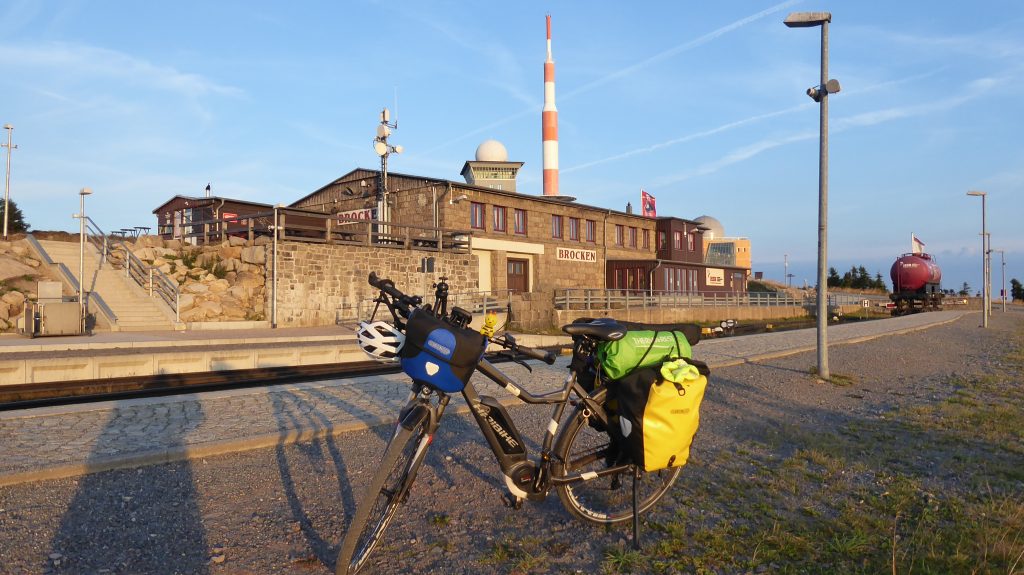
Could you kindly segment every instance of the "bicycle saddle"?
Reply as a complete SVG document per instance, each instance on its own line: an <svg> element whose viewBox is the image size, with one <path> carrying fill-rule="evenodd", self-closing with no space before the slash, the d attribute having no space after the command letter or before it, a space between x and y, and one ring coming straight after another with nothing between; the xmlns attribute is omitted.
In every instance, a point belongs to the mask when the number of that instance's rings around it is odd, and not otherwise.
<svg viewBox="0 0 1024 575"><path fill-rule="evenodd" d="M568 324L563 326L562 330L571 336L581 336L588 337L602 341L615 341L621 339L626 334L626 328L621 325L614 320L609 318L600 318L585 322Z"/></svg>

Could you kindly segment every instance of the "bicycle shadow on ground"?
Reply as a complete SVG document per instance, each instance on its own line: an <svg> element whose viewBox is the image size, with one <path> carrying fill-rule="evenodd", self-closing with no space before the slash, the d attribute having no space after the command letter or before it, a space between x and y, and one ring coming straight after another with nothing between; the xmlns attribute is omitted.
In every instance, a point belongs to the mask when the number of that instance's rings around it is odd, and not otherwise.
<svg viewBox="0 0 1024 575"><path fill-rule="evenodd" d="M333 566L341 539L361 494L362 485L352 482L353 477L369 474L394 431L394 420L408 393L407 389L393 389L386 393L374 390L373 386L396 387L391 381L378 384L344 385L302 385L276 390L268 394L279 430L310 429L327 430L322 436L312 440L286 443L283 437L274 450L282 492L286 499L289 511L306 543L305 551L322 564ZM323 503L319 496L310 495L301 481L310 474L331 479L335 485L330 491L336 496L341 515L327 518L321 516ZM368 435L362 441L376 446L349 463L351 451L343 446L356 432L332 432L341 414L369 426L363 433Z"/></svg>
<svg viewBox="0 0 1024 575"><path fill-rule="evenodd" d="M77 480L78 486L49 545L49 560L54 570L78 573L119 572L142 573L179 573L200 574L208 572L210 557L193 471L189 460L170 463L86 474ZM172 451L183 448L186 435L204 419L200 403L192 401L167 404L167 410L160 416L147 406L130 400L117 403L99 434L87 463L95 464L99 470L106 469L102 463L117 455L129 455L123 451L126 436L143 436L147 447ZM185 427L165 422L165 418L188 419ZM168 532L169 524L175 527L173 534Z"/></svg>

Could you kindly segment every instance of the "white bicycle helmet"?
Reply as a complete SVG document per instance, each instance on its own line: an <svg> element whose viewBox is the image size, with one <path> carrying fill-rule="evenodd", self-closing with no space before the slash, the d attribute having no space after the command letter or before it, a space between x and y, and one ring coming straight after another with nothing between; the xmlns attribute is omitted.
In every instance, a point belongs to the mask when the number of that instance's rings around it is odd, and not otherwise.
<svg viewBox="0 0 1024 575"><path fill-rule="evenodd" d="M360 347L365 353L375 360L383 362L396 362L400 351L405 343L405 335L392 325L383 321L375 321L371 323L361 321L357 332L357 340Z"/></svg>

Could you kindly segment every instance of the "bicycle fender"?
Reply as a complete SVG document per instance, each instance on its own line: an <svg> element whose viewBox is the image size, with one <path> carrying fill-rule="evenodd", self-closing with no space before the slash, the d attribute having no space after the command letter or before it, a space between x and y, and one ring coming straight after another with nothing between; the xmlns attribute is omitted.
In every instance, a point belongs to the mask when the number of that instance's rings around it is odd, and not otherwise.
<svg viewBox="0 0 1024 575"><path fill-rule="evenodd" d="M423 420L430 417L430 411L425 405L419 404L405 410L404 409L399 422L402 427L410 431L414 430Z"/></svg>

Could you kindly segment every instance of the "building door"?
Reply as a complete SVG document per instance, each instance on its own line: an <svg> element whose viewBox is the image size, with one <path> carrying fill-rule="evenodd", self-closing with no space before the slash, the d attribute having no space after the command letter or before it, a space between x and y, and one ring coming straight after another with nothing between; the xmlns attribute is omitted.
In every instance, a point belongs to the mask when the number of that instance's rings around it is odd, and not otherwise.
<svg viewBox="0 0 1024 575"><path fill-rule="evenodd" d="M508 258L507 263L507 286L511 293L522 293L528 291L529 265L529 260Z"/></svg>

